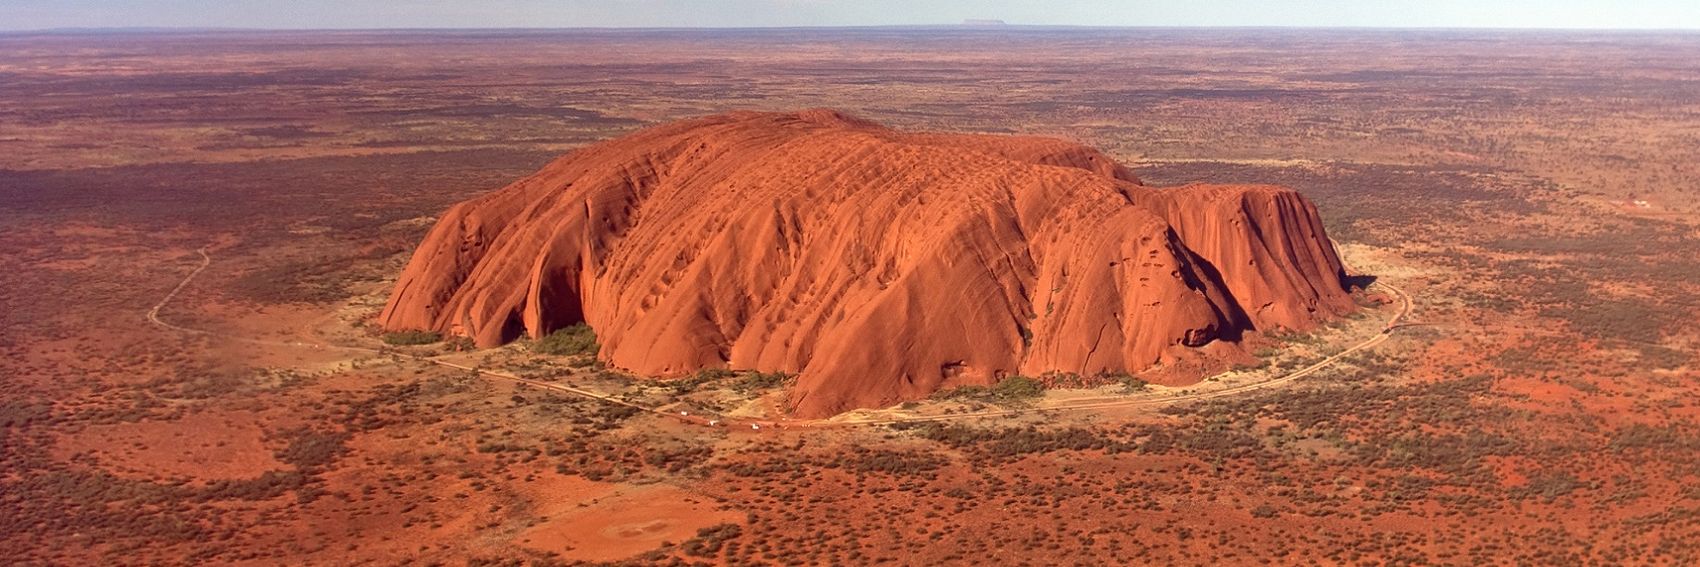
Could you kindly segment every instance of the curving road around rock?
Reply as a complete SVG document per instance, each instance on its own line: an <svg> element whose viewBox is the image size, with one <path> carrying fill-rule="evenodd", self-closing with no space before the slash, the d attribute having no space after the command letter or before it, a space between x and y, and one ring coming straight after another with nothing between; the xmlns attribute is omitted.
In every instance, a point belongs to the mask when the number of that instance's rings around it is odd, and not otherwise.
<svg viewBox="0 0 1700 567"><path fill-rule="evenodd" d="M641 405L609 395L565 385L521 377L510 373L469 366L435 357L416 355L397 351L299 341L281 341L236 337L230 339L251 344L352 352L374 355L396 354L418 361L475 373L480 376L591 399L672 418L689 424L726 426L738 429L759 430L763 428L821 428L949 421L1030 414L1165 405L1233 396L1286 384L1316 373L1354 354L1376 346L1389 339L1394 331L1417 324L1401 322L1413 310L1411 297L1398 287L1378 281L1371 285L1382 287L1398 297L1401 306L1376 335L1308 366L1268 380L1216 390L1156 398L1090 398L1055 406L1019 408L921 416L857 417L796 421L716 419ZM145 314L148 322L167 330L194 335L212 335L210 331L175 325L160 318L160 312L201 273L210 266L211 257L205 246L196 250L202 261Z"/></svg>

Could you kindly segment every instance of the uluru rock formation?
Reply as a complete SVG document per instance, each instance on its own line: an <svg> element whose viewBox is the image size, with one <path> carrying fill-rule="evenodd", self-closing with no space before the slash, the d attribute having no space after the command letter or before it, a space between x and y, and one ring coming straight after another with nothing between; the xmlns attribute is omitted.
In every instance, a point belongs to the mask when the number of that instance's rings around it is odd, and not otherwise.
<svg viewBox="0 0 1700 567"><path fill-rule="evenodd" d="M1212 341L1237 339L1245 330L1302 329L1352 308L1341 265L1313 205L1294 190L1270 186L1144 187L1127 169L1096 150L1060 140L1034 137L903 133L829 110L792 113L733 113L666 124L569 153L524 180L449 208L416 251L380 317L385 329L428 329L469 336L484 347L586 321L598 335L604 362L639 374L666 376L712 367L797 373L789 403L796 416L815 417L925 397L942 387L991 383L1006 374L1136 372Z"/></svg>

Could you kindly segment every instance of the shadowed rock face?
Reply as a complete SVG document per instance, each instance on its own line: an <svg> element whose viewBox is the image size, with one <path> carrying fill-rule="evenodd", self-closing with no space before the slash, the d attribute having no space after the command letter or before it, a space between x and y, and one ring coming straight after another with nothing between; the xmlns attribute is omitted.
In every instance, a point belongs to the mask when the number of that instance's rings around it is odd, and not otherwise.
<svg viewBox="0 0 1700 567"><path fill-rule="evenodd" d="M1128 170L1092 148L1047 138L903 133L829 111L734 113L667 124L570 153L522 181L449 208L416 251L380 318L387 329L428 329L467 335L485 347L584 321L596 330L605 362L640 374L673 375L711 366L798 373L790 403L797 416L815 417L924 397L945 386L988 383L1010 373L1138 371L1192 349L1255 329L1303 329L1353 306L1342 284L1343 269L1312 204L1293 190L1269 186L1190 186L1160 189L1143 186Z"/></svg>

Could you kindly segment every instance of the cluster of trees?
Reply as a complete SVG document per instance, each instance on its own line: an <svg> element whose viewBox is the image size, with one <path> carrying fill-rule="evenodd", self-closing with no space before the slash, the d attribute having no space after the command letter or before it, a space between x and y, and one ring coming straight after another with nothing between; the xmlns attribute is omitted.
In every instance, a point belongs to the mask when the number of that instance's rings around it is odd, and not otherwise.
<svg viewBox="0 0 1700 567"><path fill-rule="evenodd" d="M699 529L696 536L679 545L686 555L700 557L717 557L728 542L739 537L743 531L740 525L733 523L724 523Z"/></svg>
<svg viewBox="0 0 1700 567"><path fill-rule="evenodd" d="M794 382L795 375L782 372L736 371L723 368L710 368L701 370L690 376L668 381L665 387L675 395L683 395L698 391L709 385L724 388L729 388L739 393L744 394L781 387Z"/></svg>
<svg viewBox="0 0 1700 567"><path fill-rule="evenodd" d="M386 344L398 346L410 346L430 344L442 341L442 335L436 331L414 330L404 330L384 333L380 338Z"/></svg>
<svg viewBox="0 0 1700 567"><path fill-rule="evenodd" d="M561 356L592 356L596 355L600 347L594 332L589 326L583 323L579 323L571 326L556 330L532 343L530 347L534 353Z"/></svg>
<svg viewBox="0 0 1700 567"><path fill-rule="evenodd" d="M1027 455L1048 453L1064 450L1104 450L1121 445L1098 430L1075 427L1059 428L1041 428L1030 426L1015 428L985 428L956 424L923 423L919 424L894 424L893 429L912 430L920 437L941 443L983 459L1005 462Z"/></svg>
<svg viewBox="0 0 1700 567"><path fill-rule="evenodd" d="M284 432L282 436L286 445L274 455L281 461L305 470L323 470L348 451L345 444L349 437L349 433L338 431L325 431L304 427Z"/></svg>
<svg viewBox="0 0 1700 567"><path fill-rule="evenodd" d="M773 372L767 373L751 371L743 374L732 387L740 393L745 393L782 387L794 381L795 375L779 372Z"/></svg>
<svg viewBox="0 0 1700 567"><path fill-rule="evenodd" d="M948 462L940 456L924 452L896 451L855 446L848 454L843 454L824 465L828 467L841 467L861 475L868 473L881 473L901 476L931 473L945 466Z"/></svg>
<svg viewBox="0 0 1700 567"><path fill-rule="evenodd" d="M937 391L932 397L937 400L969 400L996 403L1016 403L1025 402L1043 396L1045 389L1044 382L1025 376L1011 375L1001 379L989 387L970 385Z"/></svg>

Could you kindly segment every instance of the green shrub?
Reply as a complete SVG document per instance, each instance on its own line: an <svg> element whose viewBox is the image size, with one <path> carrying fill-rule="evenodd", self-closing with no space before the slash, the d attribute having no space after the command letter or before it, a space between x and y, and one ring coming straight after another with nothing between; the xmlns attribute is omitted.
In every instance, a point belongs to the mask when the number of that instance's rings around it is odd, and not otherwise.
<svg viewBox="0 0 1700 567"><path fill-rule="evenodd" d="M718 557L728 542L737 538L742 535L742 528L737 524L723 523L699 529L695 537L685 541L681 545L681 549L687 555L699 557Z"/></svg>
<svg viewBox="0 0 1700 567"><path fill-rule="evenodd" d="M596 355L600 348L593 331L587 324L579 323L555 331L533 343L530 348L534 352L542 354L566 356L577 355Z"/></svg>
<svg viewBox="0 0 1700 567"><path fill-rule="evenodd" d="M1012 375L1001 380L991 387L992 396L1000 400L1009 401L1024 400L1042 396L1044 392L1044 385L1039 381L1028 377L1017 375Z"/></svg>
<svg viewBox="0 0 1700 567"><path fill-rule="evenodd" d="M1057 429L1040 429L1030 426L1019 428L982 428L958 424L916 423L893 427L900 430L913 430L922 438L942 443L956 449L965 450L1000 459L1007 459L1030 454L1042 454L1063 450L1109 450L1124 451L1132 449L1119 443L1095 430L1076 427Z"/></svg>
<svg viewBox="0 0 1700 567"><path fill-rule="evenodd" d="M968 385L935 392L931 397L936 400L975 400L985 402L1020 402L1043 396L1045 385L1038 380L1020 375L1013 375L1004 378L990 387Z"/></svg>
<svg viewBox="0 0 1700 567"><path fill-rule="evenodd" d="M1256 371L1271 367L1274 364L1268 359L1260 359L1252 363L1241 363L1233 365L1232 370L1244 372L1249 372Z"/></svg>
<svg viewBox="0 0 1700 567"><path fill-rule="evenodd" d="M792 375L781 372L764 373L760 372L749 372L741 377L734 386L735 390L744 393L756 390L765 390L783 386L793 379Z"/></svg>
<svg viewBox="0 0 1700 567"><path fill-rule="evenodd" d="M671 380L665 383L668 389L675 395L682 395L697 391L706 385L724 380L735 376L733 371L723 368L704 368L689 376Z"/></svg>
<svg viewBox="0 0 1700 567"><path fill-rule="evenodd" d="M982 400L989 398L989 391L986 387L973 385L966 385L953 388L937 390L930 398L937 400L971 399Z"/></svg>
<svg viewBox="0 0 1700 567"><path fill-rule="evenodd" d="M48 423L52 421L52 407L45 403L37 403L25 400L12 399L0 400L0 428L16 427L21 428L38 423Z"/></svg>
<svg viewBox="0 0 1700 567"><path fill-rule="evenodd" d="M349 436L346 432L323 431L303 427L284 432L283 436L288 444L274 454L279 460L302 469L321 469L327 467L347 451L345 444Z"/></svg>
<svg viewBox="0 0 1700 567"><path fill-rule="evenodd" d="M1126 372L1120 372L1111 375L1115 383L1121 385L1123 393L1132 393L1141 392L1147 390L1149 386L1148 382L1138 377Z"/></svg>
<svg viewBox="0 0 1700 567"><path fill-rule="evenodd" d="M392 345L402 346L431 344L442 340L442 336L435 331L413 330L388 332L381 336L383 342Z"/></svg>

